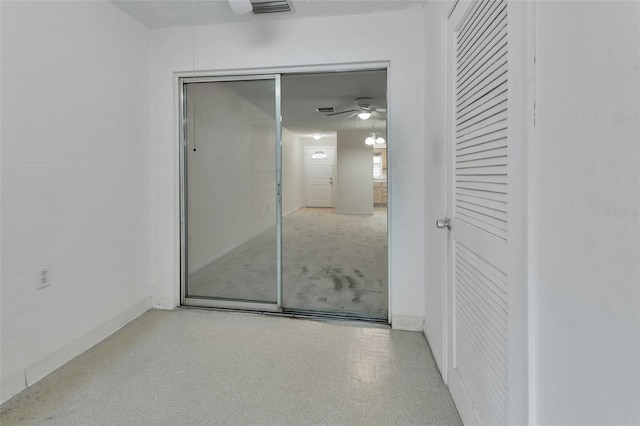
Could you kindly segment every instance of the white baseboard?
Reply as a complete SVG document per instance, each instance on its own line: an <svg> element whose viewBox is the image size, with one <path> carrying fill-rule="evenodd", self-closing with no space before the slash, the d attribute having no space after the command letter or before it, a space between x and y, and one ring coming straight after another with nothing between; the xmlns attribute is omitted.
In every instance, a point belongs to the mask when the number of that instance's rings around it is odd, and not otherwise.
<svg viewBox="0 0 640 426"><path fill-rule="evenodd" d="M133 320L152 308L151 298L146 298L112 319L70 343L30 365L24 370L2 380L1 389L1 402L3 403L27 387L31 386L55 370L108 337Z"/></svg>
<svg viewBox="0 0 640 426"><path fill-rule="evenodd" d="M373 215L374 213L374 211L373 210L364 212L350 211L346 211L336 210L336 214L349 215Z"/></svg>
<svg viewBox="0 0 640 426"><path fill-rule="evenodd" d="M392 319L391 324L393 329L403 330L410 331L423 331L423 327L424 319L422 316L400 315L392 315Z"/></svg>
<svg viewBox="0 0 640 426"><path fill-rule="evenodd" d="M155 300L153 304L152 309L163 310L173 310L175 309L180 305L175 303L173 299L164 299L160 300Z"/></svg>
<svg viewBox="0 0 640 426"><path fill-rule="evenodd" d="M471 402L463 385L459 378L452 378L448 384L449 389L461 419L464 425L483 425L478 414Z"/></svg>
<svg viewBox="0 0 640 426"><path fill-rule="evenodd" d="M1 403L3 403L26 388L26 384L25 371L21 370L10 376L6 378L3 378L1 385L0 398Z"/></svg>
<svg viewBox="0 0 640 426"><path fill-rule="evenodd" d="M423 329L424 334L432 354L435 360L437 366L443 379L446 384L446 377L445 373L443 369L442 356L440 352L434 349L435 343L427 331L426 322L425 323Z"/></svg>
<svg viewBox="0 0 640 426"><path fill-rule="evenodd" d="M293 213L302 208L306 208L302 205L297 207L296 207L291 210L287 212L283 212L282 215L282 217L285 217Z"/></svg>

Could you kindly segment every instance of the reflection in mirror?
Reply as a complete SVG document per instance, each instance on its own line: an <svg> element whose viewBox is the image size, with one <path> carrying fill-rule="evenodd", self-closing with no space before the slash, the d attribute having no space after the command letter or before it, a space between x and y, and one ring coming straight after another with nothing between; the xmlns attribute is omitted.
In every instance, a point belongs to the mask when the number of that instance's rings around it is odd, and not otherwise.
<svg viewBox="0 0 640 426"><path fill-rule="evenodd" d="M386 70L334 73L286 75L282 77L283 132L282 151L283 218L282 223L283 301L286 310L335 314L386 320L388 311L387 184L386 145L369 145L364 142L371 133L371 120L375 120L375 131L386 140ZM375 112L366 121L358 118L357 113L364 103ZM335 113L326 114L315 110L325 111L324 107L332 107ZM314 111L314 116L304 115L307 110ZM326 159L317 152L329 153Z"/></svg>
<svg viewBox="0 0 640 426"><path fill-rule="evenodd" d="M276 199L276 173L275 84L273 79L193 83L187 84L186 97L187 124L186 175L186 234L187 266L186 297L193 298L275 303L277 290Z"/></svg>
<svg viewBox="0 0 640 426"><path fill-rule="evenodd" d="M283 308L288 310L386 320L388 313L387 181L386 70L282 75L282 202L282 282ZM191 300L207 299L275 303L277 299L278 260L276 155L278 147L275 140L274 82L270 80L190 83L187 92L186 208L187 220L185 238L187 275L185 296ZM373 130L377 133L373 144L366 142Z"/></svg>

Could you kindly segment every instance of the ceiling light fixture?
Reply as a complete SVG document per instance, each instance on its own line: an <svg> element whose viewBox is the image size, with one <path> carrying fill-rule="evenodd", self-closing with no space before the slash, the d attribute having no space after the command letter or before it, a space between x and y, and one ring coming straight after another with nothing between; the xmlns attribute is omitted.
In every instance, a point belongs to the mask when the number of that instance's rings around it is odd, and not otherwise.
<svg viewBox="0 0 640 426"><path fill-rule="evenodd" d="M369 136L365 139L365 144L371 146L375 144L385 144L385 140L382 136L382 135L375 132L374 121L372 118L371 123L371 132Z"/></svg>
<svg viewBox="0 0 640 426"><path fill-rule="evenodd" d="M367 111L363 111L357 114L357 116L362 120L366 120L370 118L372 114L372 113Z"/></svg>
<svg viewBox="0 0 640 426"><path fill-rule="evenodd" d="M374 132L371 132L369 136L365 139L365 145L384 144L385 140L381 135Z"/></svg>
<svg viewBox="0 0 640 426"><path fill-rule="evenodd" d="M228 0L232 10L234 14L241 14L248 13L254 10L250 0Z"/></svg>
<svg viewBox="0 0 640 426"><path fill-rule="evenodd" d="M312 135L313 139L317 140L321 139L322 135L320 134L314 134Z"/></svg>

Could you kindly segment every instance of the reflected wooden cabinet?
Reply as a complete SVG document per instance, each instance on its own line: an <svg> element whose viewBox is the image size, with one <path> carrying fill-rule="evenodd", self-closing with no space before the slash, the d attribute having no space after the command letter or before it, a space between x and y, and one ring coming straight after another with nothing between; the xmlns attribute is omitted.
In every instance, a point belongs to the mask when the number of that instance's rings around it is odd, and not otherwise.
<svg viewBox="0 0 640 426"><path fill-rule="evenodd" d="M387 191L387 182L373 182L373 200L374 204L386 205L388 200Z"/></svg>
<svg viewBox="0 0 640 426"><path fill-rule="evenodd" d="M386 179L387 159L387 148L373 148L374 164L374 178L383 180ZM387 182L373 182L373 201L374 205L386 205L388 200L387 191ZM376 174L376 164L381 164L381 171L379 165ZM379 160L375 158L379 156Z"/></svg>

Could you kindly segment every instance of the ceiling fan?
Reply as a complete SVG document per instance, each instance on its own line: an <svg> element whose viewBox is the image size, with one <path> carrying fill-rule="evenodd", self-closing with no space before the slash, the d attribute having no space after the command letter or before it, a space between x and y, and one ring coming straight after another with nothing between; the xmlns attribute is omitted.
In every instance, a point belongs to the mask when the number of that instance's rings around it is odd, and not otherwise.
<svg viewBox="0 0 640 426"><path fill-rule="evenodd" d="M350 105L342 108L351 108L346 110L341 111L329 112L326 116L332 116L344 114L349 114L344 118L347 119L356 116L362 120L366 120L372 117L379 120L386 120L386 109L382 108L377 108L373 106L374 99L369 97L362 97L354 99L354 106Z"/></svg>

